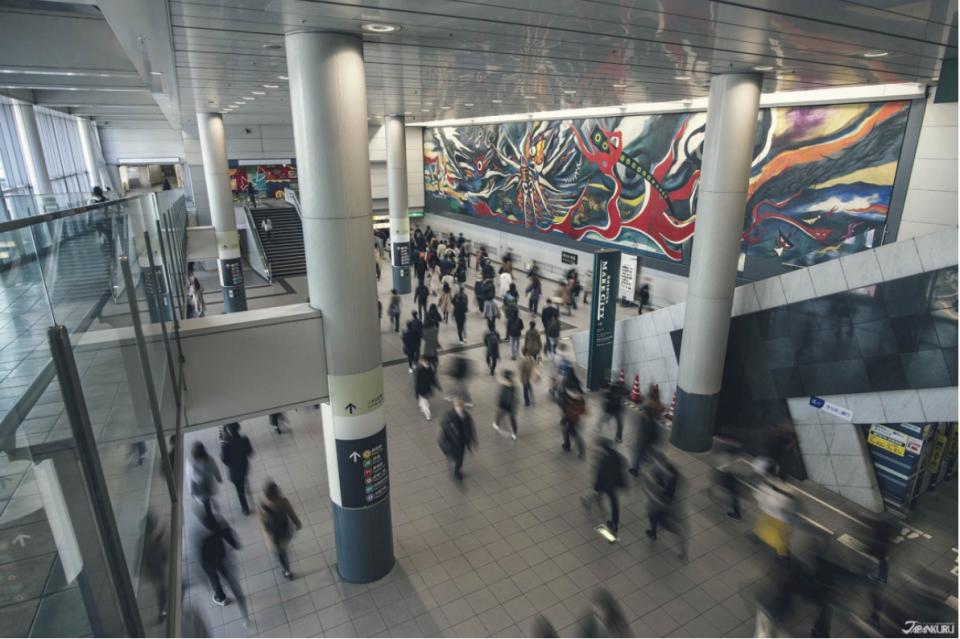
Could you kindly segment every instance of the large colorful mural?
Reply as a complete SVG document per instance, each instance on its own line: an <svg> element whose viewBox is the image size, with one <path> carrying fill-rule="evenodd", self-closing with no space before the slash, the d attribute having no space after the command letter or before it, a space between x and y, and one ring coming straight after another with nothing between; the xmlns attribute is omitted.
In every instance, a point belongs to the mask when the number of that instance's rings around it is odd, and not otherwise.
<svg viewBox="0 0 960 639"><path fill-rule="evenodd" d="M697 191L706 119L705 112L589 119L538 121L427 129L424 140L426 210L496 218L504 222L592 241L630 247L673 261L682 261L696 229ZM909 108L907 101L881 103L773 108L760 111L741 246L747 256L769 256L793 265L808 265L874 246L884 227Z"/></svg>
<svg viewBox="0 0 960 639"><path fill-rule="evenodd" d="M284 199L284 188L297 184L297 170L295 164L264 165L241 165L236 161L230 161L228 171L232 191L237 192L244 191L251 182L258 192L269 198Z"/></svg>

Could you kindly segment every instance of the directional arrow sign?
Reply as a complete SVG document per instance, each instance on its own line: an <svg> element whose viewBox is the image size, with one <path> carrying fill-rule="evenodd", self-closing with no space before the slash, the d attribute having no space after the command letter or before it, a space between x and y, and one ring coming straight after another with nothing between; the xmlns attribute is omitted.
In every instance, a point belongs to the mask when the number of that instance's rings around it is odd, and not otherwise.
<svg viewBox="0 0 960 639"><path fill-rule="evenodd" d="M16 536L13 540L13 544L18 544L22 547L25 547L26 543L26 540L30 539L31 536L26 534L21 533Z"/></svg>
<svg viewBox="0 0 960 639"><path fill-rule="evenodd" d="M353 451L349 456L349 457L354 463L358 462L361 456L355 451Z"/></svg>
<svg viewBox="0 0 960 639"><path fill-rule="evenodd" d="M345 408L350 414L353 414L356 409L356 405L351 402L347 406L346 404Z"/></svg>

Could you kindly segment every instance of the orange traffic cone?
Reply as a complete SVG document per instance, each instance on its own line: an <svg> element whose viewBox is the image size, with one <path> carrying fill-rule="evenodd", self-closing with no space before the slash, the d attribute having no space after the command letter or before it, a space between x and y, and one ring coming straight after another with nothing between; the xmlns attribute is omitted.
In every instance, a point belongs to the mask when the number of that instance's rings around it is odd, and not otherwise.
<svg viewBox="0 0 960 639"><path fill-rule="evenodd" d="M622 367L619 371L618 384L622 386L625 384L625 371Z"/></svg>
<svg viewBox="0 0 960 639"><path fill-rule="evenodd" d="M635 403L638 403L640 400L640 390L639 375L635 374L631 392L630 393L630 400Z"/></svg>
<svg viewBox="0 0 960 639"><path fill-rule="evenodd" d="M672 419L674 415L676 403L676 392L674 392L669 409L664 416L668 419Z"/></svg>

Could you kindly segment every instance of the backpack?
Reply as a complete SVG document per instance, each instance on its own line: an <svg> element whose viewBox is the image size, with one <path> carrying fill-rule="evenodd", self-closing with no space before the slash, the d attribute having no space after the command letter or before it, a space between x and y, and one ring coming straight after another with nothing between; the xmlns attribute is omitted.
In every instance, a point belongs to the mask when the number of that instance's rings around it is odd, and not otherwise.
<svg viewBox="0 0 960 639"><path fill-rule="evenodd" d="M270 509L266 504L261 504L261 508L264 514L264 524L267 531L272 540L277 541L287 540L291 535L289 514L286 511Z"/></svg>

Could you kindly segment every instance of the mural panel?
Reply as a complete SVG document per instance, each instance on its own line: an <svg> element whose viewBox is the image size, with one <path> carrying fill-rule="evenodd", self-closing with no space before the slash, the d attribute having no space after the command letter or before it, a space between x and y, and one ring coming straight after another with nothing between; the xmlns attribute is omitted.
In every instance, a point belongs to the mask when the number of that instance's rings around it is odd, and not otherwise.
<svg viewBox="0 0 960 639"><path fill-rule="evenodd" d="M228 171L232 191L237 192L245 190L248 184L252 183L258 192L270 198L279 199L284 199L284 188L297 184L297 170L295 164L269 165L245 165L241 166L235 161L230 161Z"/></svg>
<svg viewBox="0 0 960 639"><path fill-rule="evenodd" d="M698 186L706 113L676 113L640 116L520 122L478 126L436 128L425 131L424 152L426 210L495 218L504 222L615 246L634 248L671 261L682 261L695 231ZM874 246L884 226L909 108L909 101L898 102L762 109L760 113L741 246L747 256L768 256L792 265L809 265Z"/></svg>

